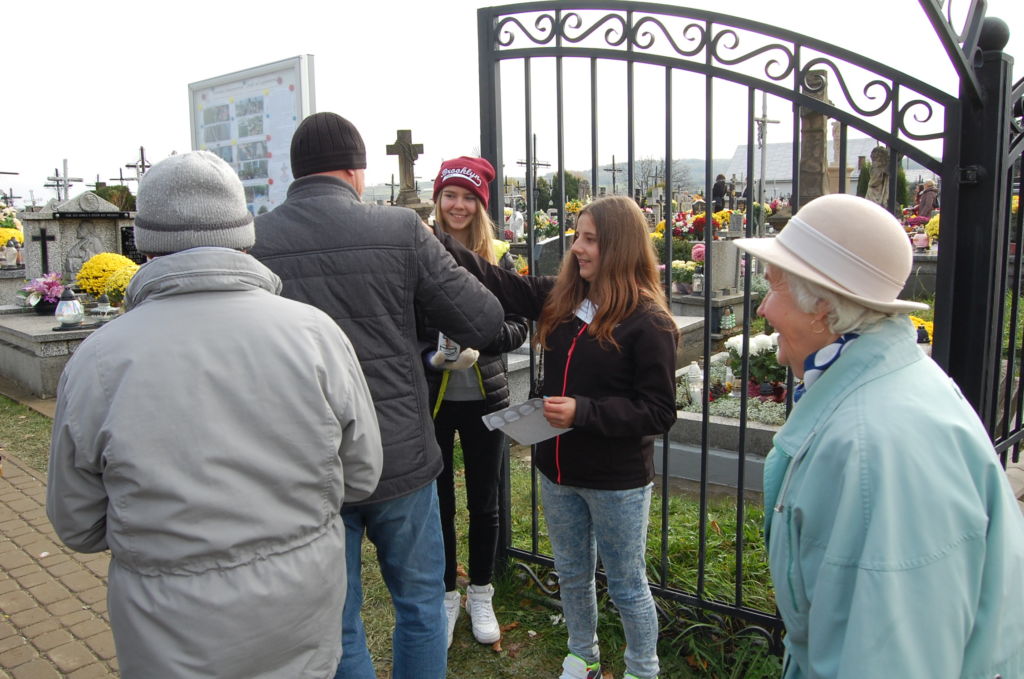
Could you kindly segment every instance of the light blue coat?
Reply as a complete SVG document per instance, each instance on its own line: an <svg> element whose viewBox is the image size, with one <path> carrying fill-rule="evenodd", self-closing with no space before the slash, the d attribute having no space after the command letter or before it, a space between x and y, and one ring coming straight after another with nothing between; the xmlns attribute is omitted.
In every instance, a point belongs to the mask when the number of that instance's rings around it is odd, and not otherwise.
<svg viewBox="0 0 1024 679"><path fill-rule="evenodd" d="M818 678L983 679L1024 677L1024 521L981 422L951 380L916 345L912 326L904 316L888 320L855 340L803 397L777 435L766 465L766 524L770 563L777 602L787 631L786 679Z"/></svg>

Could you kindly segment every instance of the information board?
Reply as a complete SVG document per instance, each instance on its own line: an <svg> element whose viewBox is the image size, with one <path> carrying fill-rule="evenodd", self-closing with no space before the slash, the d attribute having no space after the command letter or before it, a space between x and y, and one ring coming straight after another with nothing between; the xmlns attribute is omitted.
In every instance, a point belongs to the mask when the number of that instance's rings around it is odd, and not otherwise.
<svg viewBox="0 0 1024 679"><path fill-rule="evenodd" d="M193 150L209 150L222 158L234 168L242 181L249 209L255 215L264 213L283 202L292 179L290 164L290 143L294 131L303 118L315 112L315 101L312 54L296 57L189 84L189 95L191 142Z"/></svg>

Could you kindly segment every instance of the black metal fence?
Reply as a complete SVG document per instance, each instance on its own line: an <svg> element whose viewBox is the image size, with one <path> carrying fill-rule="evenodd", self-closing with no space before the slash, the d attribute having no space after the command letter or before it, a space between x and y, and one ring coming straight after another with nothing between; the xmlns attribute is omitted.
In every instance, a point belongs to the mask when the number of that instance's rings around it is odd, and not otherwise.
<svg viewBox="0 0 1024 679"><path fill-rule="evenodd" d="M934 0L920 0L958 70L962 84L959 97L835 45L773 26L718 13L651 3L594 0L588 3L534 2L478 10L481 152L497 169L492 195L505 194L505 163L519 162L526 176L527 223L536 210L538 166L555 169L559 221L565 229L566 148L588 150L592 194L602 182L601 167L617 155L624 168L623 192L632 196L644 178L638 176L638 134L658 129L663 200L657 218L672 224L672 199L686 179L673 173L683 135L703 137L704 174L696 187L705 198L711 196L722 106L742 117L729 127L746 147L745 175L751 201L763 199L764 162L757 149L766 145L766 98L786 104L792 211L824 192L852 192L851 178L862 170L857 158L847 157L851 132L869 138L887 150L885 201L895 214L901 206L900 164L909 158L940 179L942 214L936 281L934 357L959 383L986 423L1003 457L1019 454L1024 396L1018 380L1021 350L1018 319L1021 276L1022 210L1011 216L1011 194L1020 195L1022 83L1010 86L1012 60L1000 52L999 30L972 7L962 29L954 29ZM692 578L671 575L669 548L681 529L670 526L670 503L664 499L658 519L661 552L651 579L656 596L706 614L730 616L777 647L782 628L773 606L748 604L748 551L751 541L744 490L749 460L768 451L748 449L747 395L743 393L738 426L731 539L709 551L709 535L721 531L710 511L710 417L706 403L701 414L699 458L694 495L699 508L695 525L684 526L696 543ZM535 469L531 507L504 507L506 530L512 514L532 517L527 544L514 544L506 532L507 554L522 563L552 566L551 557L541 551ZM707 365L718 338L712 327L712 295L704 295L703 363ZM710 586L706 577L709 559L730 561L730 587ZM672 444L666 436L661 449L661 498L671 495ZM752 268L747 261L742 278L744 334L757 304L751 293ZM832 121L834 177L822 183L829 142L827 121ZM704 273L706 290L715 291L717 272L709 256ZM664 247L665 290L670 295L672 247ZM501 225L504 200L492 201L493 219ZM533 272L534 232L527 227L529 265ZM543 161L537 155L538 132L545 136ZM708 253L713 245L712 228L703 232ZM747 220L744 236L752 233L755 220ZM749 367L744 363L740 383L745 385ZM619 168L606 169L614 182Z"/></svg>

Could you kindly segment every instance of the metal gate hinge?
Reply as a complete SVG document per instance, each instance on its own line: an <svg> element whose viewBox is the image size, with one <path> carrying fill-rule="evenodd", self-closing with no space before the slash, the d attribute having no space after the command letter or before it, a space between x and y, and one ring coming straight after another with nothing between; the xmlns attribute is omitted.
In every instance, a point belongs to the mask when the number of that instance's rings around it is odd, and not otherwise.
<svg viewBox="0 0 1024 679"><path fill-rule="evenodd" d="M988 175L985 168L977 164L974 164L959 168L959 180L961 184L968 185L976 185Z"/></svg>

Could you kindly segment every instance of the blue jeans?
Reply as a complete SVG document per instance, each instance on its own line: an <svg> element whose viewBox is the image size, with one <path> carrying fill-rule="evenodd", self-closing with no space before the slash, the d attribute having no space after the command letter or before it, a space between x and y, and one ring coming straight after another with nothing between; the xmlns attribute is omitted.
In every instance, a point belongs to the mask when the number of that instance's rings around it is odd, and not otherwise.
<svg viewBox="0 0 1024 679"><path fill-rule="evenodd" d="M658 626L657 614L646 576L645 550L652 486L620 491L589 489L555 484L541 474L542 501L559 581L559 586L568 635L568 650L590 664L600 659L597 636L597 604L595 580L596 559L599 553L607 578L609 594L620 615L627 645L624 655L626 670L641 679L655 678L659 672L657 652Z"/></svg>
<svg viewBox="0 0 1024 679"><path fill-rule="evenodd" d="M346 563L348 582L342 618L342 657L334 679L376 679L377 675L366 644L365 631L360 612L363 599L361 576L361 544L364 531L376 548L382 576L391 594L396 619L393 637L393 661L391 677L395 679L444 679L447 669L447 619L443 603L444 553L435 483L431 484L409 495L376 503L342 508L341 513L346 529Z"/></svg>

